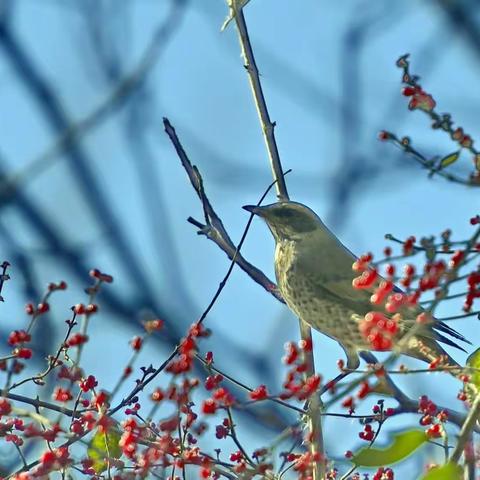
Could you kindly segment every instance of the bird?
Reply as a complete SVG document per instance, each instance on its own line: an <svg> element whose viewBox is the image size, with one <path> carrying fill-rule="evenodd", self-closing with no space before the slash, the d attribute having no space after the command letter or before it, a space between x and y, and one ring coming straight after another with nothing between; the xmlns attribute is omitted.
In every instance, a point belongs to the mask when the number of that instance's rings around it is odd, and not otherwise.
<svg viewBox="0 0 480 480"><path fill-rule="evenodd" d="M370 300L375 288L353 289L352 282L358 274L351 269L357 257L347 249L310 208L303 204L288 200L261 206L246 205L242 208L263 219L269 228L275 240L275 274L279 290L287 305L293 313L312 328L337 341L344 351L347 359L346 370L353 371L359 367L360 357L368 358L373 348L360 326L368 313L374 311L385 312L382 306L372 305ZM442 348L441 343L466 351L452 339L470 343L465 337L446 324L433 318L430 322L421 325L416 322L417 315L423 311L419 305L407 316L402 313L399 323L399 334L403 335L416 325L416 330L410 334L401 353L429 363L440 358L445 365L459 367L458 363Z"/></svg>

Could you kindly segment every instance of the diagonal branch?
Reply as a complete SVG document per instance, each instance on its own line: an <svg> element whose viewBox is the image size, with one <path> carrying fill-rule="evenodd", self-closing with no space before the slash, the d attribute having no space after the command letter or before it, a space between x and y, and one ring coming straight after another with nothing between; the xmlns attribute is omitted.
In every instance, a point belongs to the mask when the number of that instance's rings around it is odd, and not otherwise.
<svg viewBox="0 0 480 480"><path fill-rule="evenodd" d="M190 217L188 221L199 228L198 234L204 235L215 243L227 254L228 258L232 260L234 258L239 267L249 275L252 279L275 297L279 301L284 302L284 301L275 283L268 278L262 271L246 260L240 253L236 252L236 247L229 236L221 220L215 211L208 198L204 189L202 176L196 166L192 165L173 127L167 118L163 118L165 130L170 139L193 186L202 204L204 216L204 224Z"/></svg>

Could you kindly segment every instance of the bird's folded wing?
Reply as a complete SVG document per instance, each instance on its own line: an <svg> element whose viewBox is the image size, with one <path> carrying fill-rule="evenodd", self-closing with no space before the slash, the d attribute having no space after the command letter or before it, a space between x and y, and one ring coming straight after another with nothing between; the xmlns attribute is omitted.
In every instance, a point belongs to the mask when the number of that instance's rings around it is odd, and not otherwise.
<svg viewBox="0 0 480 480"><path fill-rule="evenodd" d="M357 289L353 287L352 281L358 274L352 271L352 265L356 258L346 249L339 248L331 251L332 255L317 255L311 256L307 259L299 259L306 281L311 284L311 288L320 296L331 301L339 302L356 314L363 316L370 311L375 310L383 311L382 306L375 306L371 304L370 297L374 293L374 289ZM433 323L426 325L419 329L418 335L438 341L459 349L465 350L445 335L470 344L466 338L454 329L445 323L434 319ZM419 306L414 309L407 309L411 319L405 318L405 326L407 330L415 324L415 317L424 310ZM395 286L395 291L403 293L401 289Z"/></svg>

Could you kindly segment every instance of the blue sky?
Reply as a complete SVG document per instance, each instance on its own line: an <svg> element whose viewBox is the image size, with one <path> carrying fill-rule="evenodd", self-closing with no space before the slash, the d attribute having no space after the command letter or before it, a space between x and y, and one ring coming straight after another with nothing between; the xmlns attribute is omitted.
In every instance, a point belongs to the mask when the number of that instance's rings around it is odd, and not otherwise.
<svg viewBox="0 0 480 480"><path fill-rule="evenodd" d="M422 86L436 98L439 111L447 111L474 139L478 137L478 94L479 54L466 35L453 27L439 2L400 1L380 2L349 0L342 2L251 0L245 12L276 134L284 167L293 169L287 180L292 199L306 203L315 210L354 253L382 252L385 232L400 237L437 234L449 226L460 240L470 234L469 218L478 213L477 192L428 176L394 147L377 141L380 128L411 137L415 145L428 155L444 155L456 149L446 136L431 130L427 118L419 112L408 112L406 99L400 94L400 72L394 65L400 54L411 53L412 70L422 77ZM206 191L234 241L238 241L248 217L240 206L255 202L272 179L234 28L219 32L227 10L222 0L192 0L178 11L178 24L143 83L141 92L83 137L81 145L96 181L162 308L171 313L180 330L195 321L215 291L229 264L224 254L186 222L187 216L202 218L200 204L163 130L162 117L169 117L191 159L203 173ZM10 30L61 103L67 118L74 124L102 103L120 77L135 69L154 33L170 14L171 1L105 1L90 9L88 1L19 0L14 2ZM216 350L218 364L253 385L281 379L280 359L284 341L297 338L296 319L237 268L206 322L214 333L206 348ZM89 202L88 186L82 190L64 154L46 168L22 178L20 189L87 264L115 275L114 291L139 313L144 308L141 290ZM11 176L22 170L55 142L59 132L51 128L41 109L3 49L0 53L1 159ZM59 339L67 306L82 300L83 282L73 274L68 261L46 241L13 201L3 208L2 226L29 257L36 286L64 278L72 288L55 299L55 312L47 326ZM92 326L92 342L86 350L85 363L107 386L121 369L117 361L129 354L128 340L137 330L138 319L120 319L107 307ZM12 280L6 287L2 333L21 326L28 274L12 261ZM273 279L273 241L264 225L255 220L243 251L247 258ZM358 424L327 422L326 437L334 456L353 446ZM331 340L315 335L317 362L326 378L335 373L335 362L343 353ZM273 376L265 380L243 356L260 357L272 367ZM152 342L146 352L147 362L159 363L170 348ZM438 377L427 379L443 403L453 404L456 386L437 392ZM107 75L98 38L103 39L116 71ZM475 320L459 321L458 328L466 335L476 334ZM2 234L5 259L13 252L11 237ZM414 396L426 387L413 381L404 383ZM337 428L345 428L345 442L335 442Z"/></svg>

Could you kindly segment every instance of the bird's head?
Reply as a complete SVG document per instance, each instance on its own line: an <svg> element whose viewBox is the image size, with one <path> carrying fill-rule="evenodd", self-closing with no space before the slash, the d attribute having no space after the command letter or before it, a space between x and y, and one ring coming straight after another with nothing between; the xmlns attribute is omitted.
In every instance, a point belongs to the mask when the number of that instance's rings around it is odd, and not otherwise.
<svg viewBox="0 0 480 480"><path fill-rule="evenodd" d="M246 210L257 215L265 220L276 240L276 241L287 240L300 240L308 233L312 232L321 228L322 223L318 216L310 209L301 203L288 201L284 202L279 202L264 206L255 206L249 205L242 207Z"/></svg>

